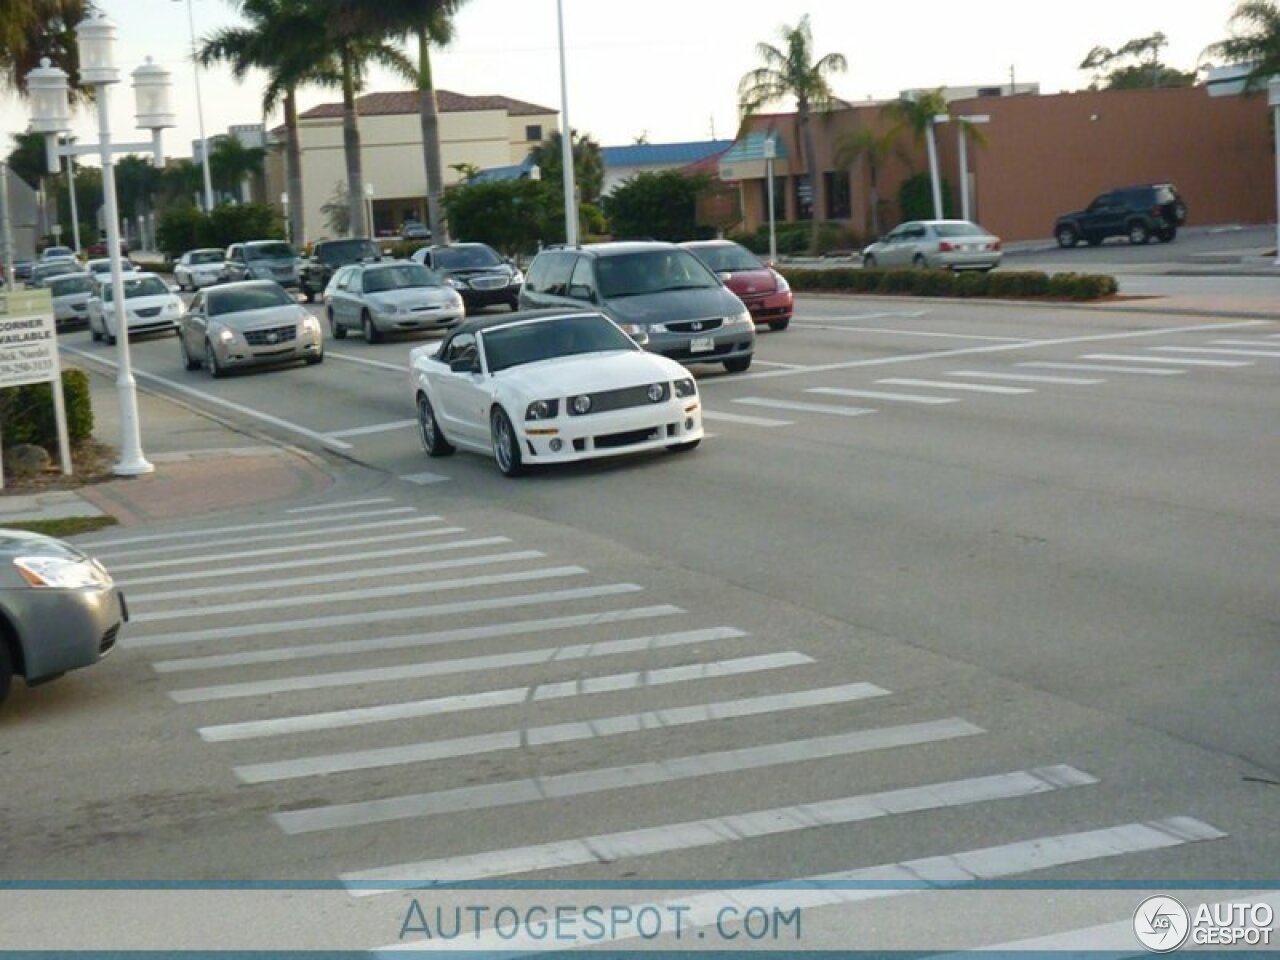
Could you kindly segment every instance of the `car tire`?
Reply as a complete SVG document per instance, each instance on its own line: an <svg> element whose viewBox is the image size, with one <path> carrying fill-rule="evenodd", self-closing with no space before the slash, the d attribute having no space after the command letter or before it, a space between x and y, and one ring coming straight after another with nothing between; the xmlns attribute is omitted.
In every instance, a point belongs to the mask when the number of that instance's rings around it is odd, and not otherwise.
<svg viewBox="0 0 1280 960"><path fill-rule="evenodd" d="M1128 240L1131 245L1141 245L1149 243L1151 236L1151 232L1143 222L1135 220L1129 224L1127 231Z"/></svg>
<svg viewBox="0 0 1280 960"><path fill-rule="evenodd" d="M698 447L701 441L701 437L690 441L674 444L667 445L667 450L674 453L682 453L691 451Z"/></svg>
<svg viewBox="0 0 1280 960"><path fill-rule="evenodd" d="M1055 237L1059 246L1064 249L1073 247L1077 245L1080 239L1079 234L1075 227L1065 224L1058 227L1055 232Z"/></svg>
<svg viewBox="0 0 1280 960"><path fill-rule="evenodd" d="M417 417L420 440L424 450L429 457L438 458L449 456L455 452L455 448L447 441L434 415L434 411L425 393L419 392L417 399Z"/></svg>
<svg viewBox="0 0 1280 960"><path fill-rule="evenodd" d="M94 342L100 342L103 338L102 334L93 324L91 320L89 325L91 340Z"/></svg>
<svg viewBox="0 0 1280 960"><path fill-rule="evenodd" d="M1158 238L1161 242L1165 243L1172 242L1175 238L1177 234L1177 227L1169 227L1159 233Z"/></svg>
<svg viewBox="0 0 1280 960"><path fill-rule="evenodd" d="M362 312L361 322L364 339L367 343L374 344L381 342L382 338L382 334L375 326L369 312L366 310Z"/></svg>
<svg viewBox="0 0 1280 960"><path fill-rule="evenodd" d="M178 336L182 360L185 370L190 371L195 371L199 369L200 365L200 361L192 357L186 342L185 337L179 332Z"/></svg>
<svg viewBox="0 0 1280 960"><path fill-rule="evenodd" d="M725 360L724 365L727 372L732 373L738 373L745 372L751 365L753 358L751 354L745 357L737 357Z"/></svg>
<svg viewBox="0 0 1280 960"><path fill-rule="evenodd" d="M915 269L928 269L929 266L927 260L923 254L918 253L913 257L912 264Z"/></svg>
<svg viewBox="0 0 1280 960"><path fill-rule="evenodd" d="M520 306L518 298L511 298L508 302L509 307L512 312L517 312L520 310Z"/></svg>
<svg viewBox="0 0 1280 960"><path fill-rule="evenodd" d="M491 437L495 462L500 472L506 477L516 477L524 473L524 468L519 443L509 417L501 407L495 407L490 415Z"/></svg>
<svg viewBox="0 0 1280 960"><path fill-rule="evenodd" d="M13 675L13 666L7 641L0 636L0 704L5 701L11 688Z"/></svg>
<svg viewBox="0 0 1280 960"><path fill-rule="evenodd" d="M322 352L304 357L304 362L308 365L317 365L323 363L324 359L324 352Z"/></svg>
<svg viewBox="0 0 1280 960"><path fill-rule="evenodd" d="M204 365L213 379L219 379L225 376L226 372L218 360L211 341L206 339L205 344L205 348Z"/></svg>
<svg viewBox="0 0 1280 960"><path fill-rule="evenodd" d="M869 254L863 257L863 268L868 270L873 269L877 269L877 261L875 255Z"/></svg>
<svg viewBox="0 0 1280 960"><path fill-rule="evenodd" d="M346 327L340 324L336 319L331 308L328 312L328 319L333 338L340 340L345 339L347 335Z"/></svg>
<svg viewBox="0 0 1280 960"><path fill-rule="evenodd" d="M779 332L786 330L789 326L791 318L787 318L770 321L768 325L772 331Z"/></svg>

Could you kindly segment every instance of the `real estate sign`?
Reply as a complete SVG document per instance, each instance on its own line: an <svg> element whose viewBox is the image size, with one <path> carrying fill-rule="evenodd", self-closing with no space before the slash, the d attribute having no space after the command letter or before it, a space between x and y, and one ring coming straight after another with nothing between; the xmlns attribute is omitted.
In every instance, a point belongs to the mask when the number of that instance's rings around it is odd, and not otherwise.
<svg viewBox="0 0 1280 960"><path fill-rule="evenodd" d="M50 292L44 289L0 291L0 389L42 382L51 382L63 474L71 474L71 461L56 335L55 321ZM3 484L2 464L0 466L0 489Z"/></svg>

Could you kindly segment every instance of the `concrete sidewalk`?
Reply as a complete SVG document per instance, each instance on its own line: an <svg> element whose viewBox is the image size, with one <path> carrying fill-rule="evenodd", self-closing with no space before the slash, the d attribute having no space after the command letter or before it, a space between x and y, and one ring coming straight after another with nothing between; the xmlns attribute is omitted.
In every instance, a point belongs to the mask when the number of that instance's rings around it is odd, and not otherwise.
<svg viewBox="0 0 1280 960"><path fill-rule="evenodd" d="M0 495L0 525L28 520L112 515L123 525L167 520L316 495L332 487L335 477L323 460L311 454L245 432L185 404L138 390L137 395L145 457L156 466L154 473L138 477L113 479L74 488L15 494L7 487ZM95 420L95 438L118 449L120 440L118 395L113 377L87 367Z"/></svg>

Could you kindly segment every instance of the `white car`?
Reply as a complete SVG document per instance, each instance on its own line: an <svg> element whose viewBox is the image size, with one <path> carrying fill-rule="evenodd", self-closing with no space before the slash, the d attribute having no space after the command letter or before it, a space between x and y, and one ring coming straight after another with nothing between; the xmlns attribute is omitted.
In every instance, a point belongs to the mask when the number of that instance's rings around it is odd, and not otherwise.
<svg viewBox="0 0 1280 960"><path fill-rule="evenodd" d="M181 256L173 271L174 281L180 290L194 290L217 283L222 279L224 264L224 253L223 249L203 248L188 251Z"/></svg>
<svg viewBox="0 0 1280 960"><path fill-rule="evenodd" d="M184 305L173 289L158 276L152 273L130 272L123 277L127 326L130 334L176 331ZM105 339L110 345L116 342L118 331L112 296L112 286L109 277L102 281L99 293L89 301L89 326L93 341Z"/></svg>
<svg viewBox="0 0 1280 960"><path fill-rule="evenodd" d="M101 286L110 284L111 258L96 258L88 261L84 269L95 277ZM132 273L137 272L137 266L126 257L121 257L121 273Z"/></svg>
<svg viewBox="0 0 1280 960"><path fill-rule="evenodd" d="M423 346L410 352L411 380L421 441L429 457L443 457L460 447L493 457L501 473L516 476L529 464L562 463L664 448L682 452L698 446L703 434L700 400L695 381L687 369L674 360L647 352L602 313L577 311L546 310L501 317L473 319L454 329L436 349Z"/></svg>

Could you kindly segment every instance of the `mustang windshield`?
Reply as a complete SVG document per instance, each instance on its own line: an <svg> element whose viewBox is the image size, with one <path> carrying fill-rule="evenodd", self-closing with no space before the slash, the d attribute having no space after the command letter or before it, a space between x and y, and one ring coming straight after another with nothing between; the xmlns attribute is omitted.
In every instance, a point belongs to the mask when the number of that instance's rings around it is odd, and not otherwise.
<svg viewBox="0 0 1280 960"><path fill-rule="evenodd" d="M489 371L495 373L515 366L575 355L620 350L639 350L638 346L609 320L598 314L579 314L487 330L482 334Z"/></svg>

